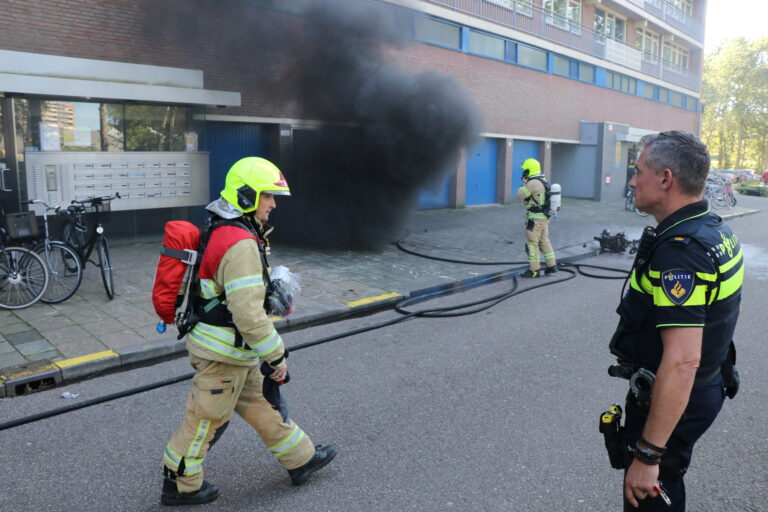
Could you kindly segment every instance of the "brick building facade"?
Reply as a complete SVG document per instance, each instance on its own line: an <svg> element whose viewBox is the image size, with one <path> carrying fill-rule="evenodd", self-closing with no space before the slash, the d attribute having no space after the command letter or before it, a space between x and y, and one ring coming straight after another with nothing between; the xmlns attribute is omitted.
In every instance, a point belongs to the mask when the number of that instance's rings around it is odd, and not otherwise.
<svg viewBox="0 0 768 512"><path fill-rule="evenodd" d="M0 6L0 167L4 166L2 199L5 210L20 209L20 201L41 193L56 202L120 190L125 198L115 221L132 226L127 232L141 232L142 218L158 219L187 214L216 194L229 164L243 155L258 154L286 163L293 147L303 139L294 135L326 125L364 122L348 110L322 110L323 97L313 98L312 84L296 82L297 69L322 61L335 46L343 59L371 30L355 22L383 24L381 59L405 75L438 72L459 84L481 115L480 140L475 139L451 161L452 169L439 169L437 184L415 192L418 207L448 207L510 201L519 180L519 163L527 156L539 157L548 176L562 184L564 195L599 200L621 197L632 167L637 141L645 132L676 129L698 132L705 0L532 0L453 0L320 2L343 14L310 38L307 31L317 23L317 11L307 11L307 0L191 0L185 1L113 0L105 4L87 0L11 0ZM77 127L57 125L46 112L63 109L62 104L73 105ZM59 186L45 188L41 183L46 173L55 173ZM208 154L202 167L184 155L201 152ZM99 166L111 172L88 174Z"/></svg>

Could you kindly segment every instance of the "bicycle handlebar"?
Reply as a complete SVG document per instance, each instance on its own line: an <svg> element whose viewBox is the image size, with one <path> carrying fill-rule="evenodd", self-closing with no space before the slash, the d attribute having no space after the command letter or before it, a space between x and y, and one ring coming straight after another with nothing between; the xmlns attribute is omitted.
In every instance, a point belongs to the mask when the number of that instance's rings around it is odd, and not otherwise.
<svg viewBox="0 0 768 512"><path fill-rule="evenodd" d="M118 191L112 196L106 196L94 197L89 199L83 200L72 200L70 204L77 204L84 205L88 204L93 205L101 204L106 201L107 202L112 200L121 198L121 197Z"/></svg>
<svg viewBox="0 0 768 512"><path fill-rule="evenodd" d="M46 209L47 210L54 210L58 212L60 208L60 205L52 205L41 199L29 199L31 200L21 201L21 204L42 204Z"/></svg>

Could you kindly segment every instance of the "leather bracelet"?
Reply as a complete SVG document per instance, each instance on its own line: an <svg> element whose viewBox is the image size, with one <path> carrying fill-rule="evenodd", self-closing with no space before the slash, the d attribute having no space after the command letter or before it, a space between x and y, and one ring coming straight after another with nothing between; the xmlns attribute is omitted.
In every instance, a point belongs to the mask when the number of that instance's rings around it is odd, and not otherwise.
<svg viewBox="0 0 768 512"><path fill-rule="evenodd" d="M661 455L652 450L649 450L642 447L637 442L634 452L634 458L646 465L659 465L661 459Z"/></svg>
<svg viewBox="0 0 768 512"><path fill-rule="evenodd" d="M664 454L668 448L664 447L660 447L651 443L644 438L645 437L640 437L638 441L638 443L640 443L645 446L645 447L657 452L660 456Z"/></svg>

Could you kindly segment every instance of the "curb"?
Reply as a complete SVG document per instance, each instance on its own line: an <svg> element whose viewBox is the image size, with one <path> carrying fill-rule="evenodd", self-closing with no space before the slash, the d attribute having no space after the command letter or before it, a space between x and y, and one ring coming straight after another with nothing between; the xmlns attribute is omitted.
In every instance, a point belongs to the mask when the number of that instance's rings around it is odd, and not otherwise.
<svg viewBox="0 0 768 512"><path fill-rule="evenodd" d="M186 343L172 336L162 340L124 348L119 351L109 350L55 362L48 360L27 363L0 370L0 398L19 396L56 387L111 371L125 370L187 355ZM273 318L275 327L280 333L284 333L374 313L381 310L390 309L397 303L408 297L396 292L392 292L345 303L340 306L287 318Z"/></svg>

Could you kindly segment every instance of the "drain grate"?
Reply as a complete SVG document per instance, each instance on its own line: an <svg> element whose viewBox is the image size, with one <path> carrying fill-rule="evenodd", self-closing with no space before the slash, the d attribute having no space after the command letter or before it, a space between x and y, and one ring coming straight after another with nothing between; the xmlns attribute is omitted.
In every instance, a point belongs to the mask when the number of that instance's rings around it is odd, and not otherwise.
<svg viewBox="0 0 768 512"><path fill-rule="evenodd" d="M59 368L49 361L45 361L33 362L3 370L0 379L5 381L6 395L10 397L24 395L53 388L63 382L61 371Z"/></svg>

